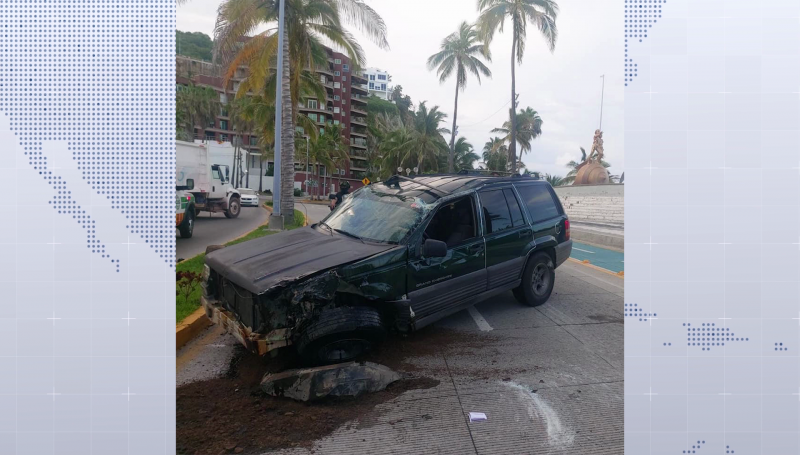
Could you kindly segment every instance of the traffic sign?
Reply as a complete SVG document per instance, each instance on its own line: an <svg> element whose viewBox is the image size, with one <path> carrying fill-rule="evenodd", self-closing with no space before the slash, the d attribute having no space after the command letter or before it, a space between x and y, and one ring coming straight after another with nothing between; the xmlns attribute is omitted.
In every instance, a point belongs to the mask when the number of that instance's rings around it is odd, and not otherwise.
<svg viewBox="0 0 800 455"><path fill-rule="evenodd" d="M362 182L365 186L370 184L371 183L369 179L365 177L362 181Z"/></svg>

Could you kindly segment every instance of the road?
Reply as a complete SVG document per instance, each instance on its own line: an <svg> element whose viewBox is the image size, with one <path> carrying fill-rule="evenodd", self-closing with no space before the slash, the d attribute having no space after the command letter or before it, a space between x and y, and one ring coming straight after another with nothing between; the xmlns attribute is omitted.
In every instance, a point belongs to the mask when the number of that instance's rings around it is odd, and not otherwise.
<svg viewBox="0 0 800 455"><path fill-rule="evenodd" d="M624 271L624 253L592 245L574 241L571 257L580 260L588 260L593 265L615 272L619 272Z"/></svg>
<svg viewBox="0 0 800 455"><path fill-rule="evenodd" d="M201 212L196 220L193 235L191 239L176 238L176 258L181 259L187 259L204 252L208 245L222 244L246 234L267 222L270 213L262 207L242 207L239 217L232 219L227 219L223 213L215 213Z"/></svg>
<svg viewBox="0 0 800 455"><path fill-rule="evenodd" d="M370 412L340 426L331 433L314 441L309 448L296 447L270 453L293 455L350 453L355 454L524 454L617 454L623 452L623 278L570 260L557 269L555 290L547 303L535 308L520 305L509 292L453 315L404 339L393 339L377 352L375 361L397 362L395 348L405 346L399 370L435 380L437 385L424 389L410 389L389 401L375 405ZM214 326L177 353L177 376L179 384L209 379L226 373L237 342ZM484 412L489 420L470 423L468 412ZM302 423L304 415L295 416Z"/></svg>

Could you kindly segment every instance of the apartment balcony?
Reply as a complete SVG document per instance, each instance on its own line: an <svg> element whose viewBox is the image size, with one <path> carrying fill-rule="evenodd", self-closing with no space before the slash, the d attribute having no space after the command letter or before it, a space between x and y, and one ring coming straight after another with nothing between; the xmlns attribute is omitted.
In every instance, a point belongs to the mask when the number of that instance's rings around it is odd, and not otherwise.
<svg viewBox="0 0 800 455"><path fill-rule="evenodd" d="M363 151L355 150L356 149L351 149L351 151L349 155L351 159L362 160L366 160L369 159L365 156Z"/></svg>
<svg viewBox="0 0 800 455"><path fill-rule="evenodd" d="M353 73L351 77L351 78L355 80L359 80L364 81L363 84L367 84L366 83L368 80L367 76L364 74Z"/></svg>
<svg viewBox="0 0 800 455"><path fill-rule="evenodd" d="M354 138L350 140L350 145L353 147L361 148L366 149L367 147L367 140L358 138Z"/></svg>
<svg viewBox="0 0 800 455"><path fill-rule="evenodd" d="M351 89L355 91L356 90L357 90L365 94L369 94L369 90L367 84L358 84L353 82L352 84L351 82Z"/></svg>
<svg viewBox="0 0 800 455"><path fill-rule="evenodd" d="M365 128L367 125L367 121L366 117L362 117L352 116L351 119L351 123L359 125L363 125Z"/></svg>
<svg viewBox="0 0 800 455"><path fill-rule="evenodd" d="M361 103L366 106L367 102L367 101L369 97L364 95L357 95L353 93L351 93L351 100L358 103Z"/></svg>
<svg viewBox="0 0 800 455"><path fill-rule="evenodd" d="M353 128L352 127L350 131L351 135L356 135L361 136L365 138L367 137L367 131L365 130L360 130Z"/></svg>
<svg viewBox="0 0 800 455"><path fill-rule="evenodd" d="M359 107L354 106L356 105L351 105L350 110L352 115L353 114L360 114L365 117L367 116L367 114L366 110Z"/></svg>
<svg viewBox="0 0 800 455"><path fill-rule="evenodd" d="M354 163L352 160L350 163L350 170L353 171L365 171L368 170L364 167L360 167L364 165L363 163Z"/></svg>

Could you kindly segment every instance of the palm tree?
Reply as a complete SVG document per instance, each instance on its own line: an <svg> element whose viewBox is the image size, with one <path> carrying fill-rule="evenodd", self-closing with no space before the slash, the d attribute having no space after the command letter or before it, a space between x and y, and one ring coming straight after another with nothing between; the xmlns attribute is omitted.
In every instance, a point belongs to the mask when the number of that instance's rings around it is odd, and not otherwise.
<svg viewBox="0 0 800 455"><path fill-rule="evenodd" d="M452 173L454 169L455 139L457 126L458 100L458 94L465 89L467 81L467 72L472 73L477 79L479 84L481 74L487 77L491 77L491 72L480 59L481 56L491 62L490 50L480 43L474 26L464 21L460 25L457 31L446 37L441 43L439 52L430 56L427 61L428 70L436 69L441 84L455 71L456 77L455 103L454 107L453 122L447 165L448 172Z"/></svg>
<svg viewBox="0 0 800 455"><path fill-rule="evenodd" d="M192 141L195 135L195 128L199 128L202 136L204 128L208 126L211 121L215 120L216 116L220 111L220 105L219 96L215 90L209 87L193 86L185 87L177 91L176 98L176 115L179 111L181 113L175 117L183 119L183 127L185 132L180 136L187 140Z"/></svg>
<svg viewBox="0 0 800 455"><path fill-rule="evenodd" d="M280 0L224 0L219 8L215 31L215 61L226 67L225 82L229 81L239 67L246 64L250 72L239 88L239 95L251 91L261 93L277 66L282 73L281 150L281 192L280 209L287 225L293 224L294 146L294 134L301 94L300 87L302 78L315 78L315 68L327 66L327 52L322 42L330 43L348 56L354 69L361 67L365 61L363 50L356 40L344 27L344 21L354 25L382 48L388 48L385 23L375 11L360 0L285 0L285 15L283 43L283 62L276 62L278 40L277 25ZM267 29L251 37L255 30Z"/></svg>
<svg viewBox="0 0 800 455"><path fill-rule="evenodd" d="M485 46L489 46L497 31L503 32L506 19L510 19L512 30L511 73L510 144L508 150L512 173L516 168L516 133L517 125L516 118L517 96L515 88L515 67L517 63L521 64L524 55L526 35L528 22L533 23L539 30L545 39L551 52L554 51L557 38L556 18L560 9L554 0L478 0L478 7L480 14L477 22L479 35L483 41Z"/></svg>
<svg viewBox="0 0 800 455"><path fill-rule="evenodd" d="M482 158L487 170L507 172L508 154L508 150L502 138L495 137L486 142L483 148Z"/></svg>
<svg viewBox="0 0 800 455"><path fill-rule="evenodd" d="M554 187L563 185L564 181L563 177L549 174L545 174L545 180L549 183Z"/></svg>
<svg viewBox="0 0 800 455"><path fill-rule="evenodd" d="M437 171L439 158L446 155L449 151L446 141L442 135L451 132L439 125L446 119L446 114L440 111L438 106L428 109L425 101L419 103L417 110L408 122L386 134L383 146L383 165L389 172L393 172L397 167L418 168L418 173L423 173L426 165L430 163L429 170Z"/></svg>
<svg viewBox="0 0 800 455"><path fill-rule="evenodd" d="M454 146L454 171L458 172L464 169L474 169L474 163L480 159L480 156L474 152L473 146L469 143L465 137L459 137Z"/></svg>
<svg viewBox="0 0 800 455"><path fill-rule="evenodd" d="M582 157L580 161L571 160L570 162L566 164L566 167L571 168L567 175L563 178L562 185L569 185L573 183L577 175L578 170L580 166L586 159L586 153L584 148L580 147ZM609 163L602 159L600 163L605 169L611 166Z"/></svg>
<svg viewBox="0 0 800 455"><path fill-rule="evenodd" d="M523 153L530 151L532 140L542 134L542 126L543 122L537 111L527 106L526 110L520 110L516 117L516 142L519 146L520 151L517 162L521 162ZM503 138L507 143L511 143L511 118L499 128L495 128L490 132L504 134Z"/></svg>

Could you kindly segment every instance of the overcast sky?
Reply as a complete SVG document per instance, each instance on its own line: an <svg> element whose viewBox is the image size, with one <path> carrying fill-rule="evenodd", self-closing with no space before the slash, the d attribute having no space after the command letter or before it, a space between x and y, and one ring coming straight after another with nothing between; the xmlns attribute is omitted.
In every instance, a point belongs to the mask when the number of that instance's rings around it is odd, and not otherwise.
<svg viewBox="0 0 800 455"><path fill-rule="evenodd" d="M531 151L522 157L528 169L562 176L567 173L566 163L580 158L580 147L590 150L594 131L600 122L601 75L605 74L605 90L602 125L606 160L612 164L612 173L621 174L624 170L623 115L623 3L592 0L559 0L560 13L557 19L559 36L554 53L550 53L538 31L530 26L523 63L517 66L516 78L520 110L530 105L543 119L543 134L533 142ZM448 114L447 129L451 128L454 97L454 78L440 85L435 74L426 69L426 58L439 50L442 39L455 30L462 20L475 21L478 15L474 0L369 0L369 4L383 17L388 29L389 51L380 49L354 30L366 52L367 65L390 71L393 86L399 84L415 103L426 100L429 106L437 105ZM479 155L484 144L492 135L489 131L507 119L510 99L510 73L511 37L506 33L495 38L491 46L492 62L488 64L493 73L493 78L483 80L480 86L473 77L468 81L466 91L460 94L458 116L459 134L467 137ZM213 27L219 0L192 0L178 8L177 29L183 31L199 31L213 36Z"/></svg>

